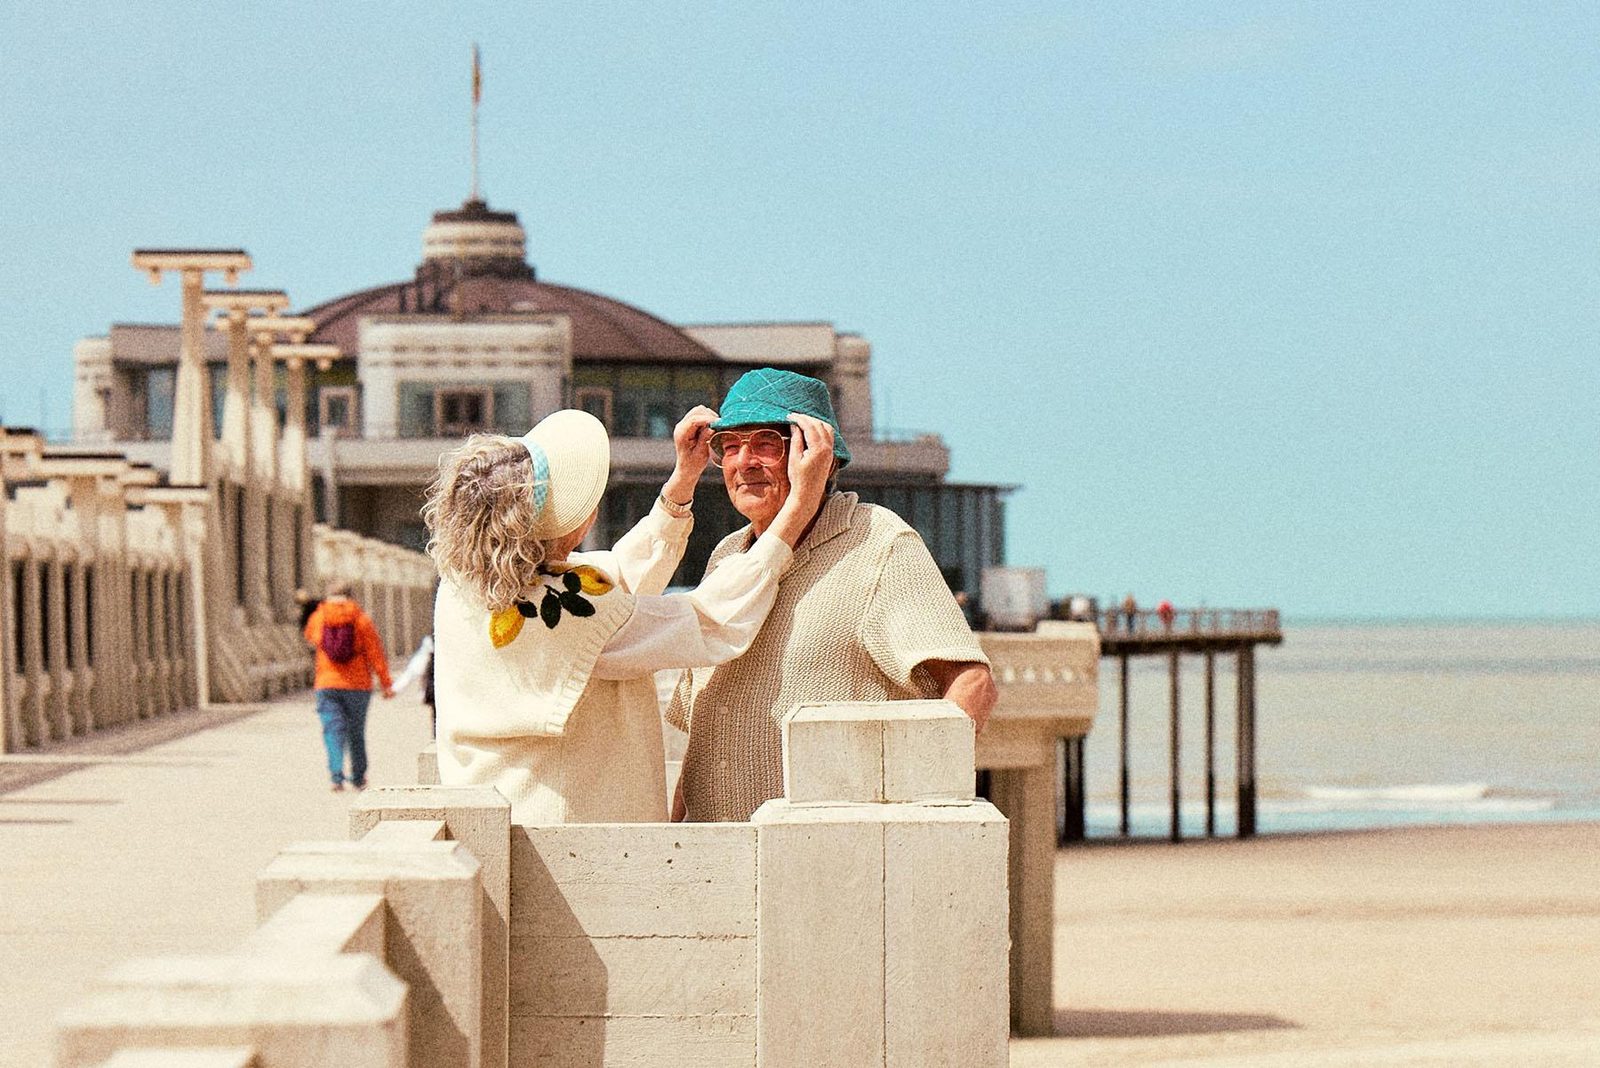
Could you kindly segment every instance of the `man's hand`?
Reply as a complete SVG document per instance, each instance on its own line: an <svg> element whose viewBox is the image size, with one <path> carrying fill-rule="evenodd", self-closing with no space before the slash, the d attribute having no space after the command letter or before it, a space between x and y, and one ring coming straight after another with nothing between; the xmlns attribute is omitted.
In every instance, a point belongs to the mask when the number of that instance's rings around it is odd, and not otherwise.
<svg viewBox="0 0 1600 1068"><path fill-rule="evenodd" d="M998 691L989 668L982 663L929 660L919 666L926 668L939 687L944 698L953 702L973 720L976 732L981 732L987 724L998 697Z"/></svg>
<svg viewBox="0 0 1600 1068"><path fill-rule="evenodd" d="M768 531L794 548L808 529L821 504L828 480L835 466L833 428L821 420L799 413L789 413L791 441L786 461L790 488Z"/></svg>
<svg viewBox="0 0 1600 1068"><path fill-rule="evenodd" d="M710 424L718 418L718 413L708 407L701 405L693 408L681 419L674 429L675 468L662 490L664 496L673 503L686 504L692 502L697 484L710 459L709 439L711 435Z"/></svg>
<svg viewBox="0 0 1600 1068"><path fill-rule="evenodd" d="M391 687L386 686L382 689L381 694L382 698L386 699L393 699L396 695L396 691Z"/></svg>

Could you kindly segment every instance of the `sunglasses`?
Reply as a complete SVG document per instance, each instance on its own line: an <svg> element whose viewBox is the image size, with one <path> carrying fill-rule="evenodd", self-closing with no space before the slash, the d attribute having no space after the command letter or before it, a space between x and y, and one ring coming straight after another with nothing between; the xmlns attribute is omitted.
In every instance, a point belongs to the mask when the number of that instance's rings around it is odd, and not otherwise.
<svg viewBox="0 0 1600 1068"><path fill-rule="evenodd" d="M788 450L788 436L776 430L764 428L747 433L720 431L713 434L708 442L712 461L717 467L723 467L726 463L735 461L741 449L748 448L752 457L763 466L771 466L782 462Z"/></svg>

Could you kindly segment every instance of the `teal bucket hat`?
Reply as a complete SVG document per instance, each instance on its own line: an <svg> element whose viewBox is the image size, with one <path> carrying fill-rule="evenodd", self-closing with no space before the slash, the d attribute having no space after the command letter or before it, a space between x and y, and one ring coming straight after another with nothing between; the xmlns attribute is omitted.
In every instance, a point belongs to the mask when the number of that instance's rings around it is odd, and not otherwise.
<svg viewBox="0 0 1600 1068"><path fill-rule="evenodd" d="M720 408L719 419L710 425L713 430L735 429L755 425L787 423L790 412L813 416L834 428L834 454L841 468L850 462L851 456L833 408L827 385L818 379L782 369L762 368L745 373L733 384Z"/></svg>

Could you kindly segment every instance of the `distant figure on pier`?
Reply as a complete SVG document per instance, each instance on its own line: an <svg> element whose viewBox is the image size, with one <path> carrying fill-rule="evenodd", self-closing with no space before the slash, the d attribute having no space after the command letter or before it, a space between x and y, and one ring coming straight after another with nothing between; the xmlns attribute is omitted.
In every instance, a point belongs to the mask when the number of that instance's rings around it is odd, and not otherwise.
<svg viewBox="0 0 1600 1068"><path fill-rule="evenodd" d="M673 820L744 821L765 801L784 795L781 723L797 702L947 698L963 708L981 730L998 697L987 660L933 558L915 530L888 509L860 503L855 494L831 491L805 506L807 532L779 586L776 604L747 653L713 670L685 673L666 716L689 736L673 810ZM709 444L734 507L751 523L724 538L711 554L706 579L739 565L801 490L785 471L786 439L792 438L791 425L808 419L833 429L835 470L850 459L824 382L789 371L766 368L745 373L729 391Z"/></svg>
<svg viewBox="0 0 1600 1068"><path fill-rule="evenodd" d="M340 580L329 587L327 597L310 613L302 633L316 651L315 692L333 791L342 791L347 780L357 791L365 788L368 763L365 740L365 725L374 675L381 684L384 699L393 698L394 691L384 648L373 621L351 597L351 584ZM350 760L348 780L345 773L346 754Z"/></svg>
<svg viewBox="0 0 1600 1068"><path fill-rule="evenodd" d="M1121 605L1127 632L1131 635L1135 631L1138 614L1138 605L1134 596L1131 592L1126 595Z"/></svg>
<svg viewBox="0 0 1600 1068"><path fill-rule="evenodd" d="M439 773L443 785L493 784L510 802L514 823L659 822L666 816L665 757L654 671L720 664L746 651L774 602L780 576L823 492L831 460L832 434L816 420L800 424L788 442L787 475L797 485L795 500L742 559L686 593L662 595L689 542L695 488L710 456L710 425L718 414L704 406L692 409L674 428L675 466L650 512L609 551L577 551L596 520L610 467L609 439L601 422L581 410L557 411L520 438L480 433L444 457L422 513L432 536L428 548L441 574L434 619L434 673Z"/></svg>
<svg viewBox="0 0 1600 1068"><path fill-rule="evenodd" d="M1170 600L1163 599L1158 605L1157 614L1165 631L1171 631L1175 617L1175 610Z"/></svg>

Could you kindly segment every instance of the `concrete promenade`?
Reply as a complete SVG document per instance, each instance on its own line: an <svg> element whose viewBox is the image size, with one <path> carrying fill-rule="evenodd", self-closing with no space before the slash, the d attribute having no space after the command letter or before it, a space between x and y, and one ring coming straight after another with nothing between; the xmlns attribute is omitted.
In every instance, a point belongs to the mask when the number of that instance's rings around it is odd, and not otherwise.
<svg viewBox="0 0 1600 1068"><path fill-rule="evenodd" d="M98 972L128 957L226 952L255 928L255 876L286 843L298 840L347 840L350 793L334 794L328 787L319 724L309 691L253 708L178 715L33 755L0 757L0 985L0 1067L37 1068L51 1064L53 1020L60 1008L81 996ZM414 784L417 752L430 738L429 713L412 692L387 702L375 695L368 718L369 784ZM214 726L162 741L186 720ZM67 773L11 789L20 781L65 769Z"/></svg>
<svg viewBox="0 0 1600 1068"><path fill-rule="evenodd" d="M1600 1056L1600 823L1271 837L1247 841L1091 845L1057 853L1055 1038L1012 1041L1012 1066L1101 1065L1589 1065ZM291 840L347 838L348 795L327 790L318 725L308 693L262 705L160 720L37 755L0 760L0 1068L50 1065L53 1018L104 969L131 956L226 952L254 928L254 876ZM412 783L416 752L429 738L427 711L410 695L373 705L368 731L373 785Z"/></svg>

